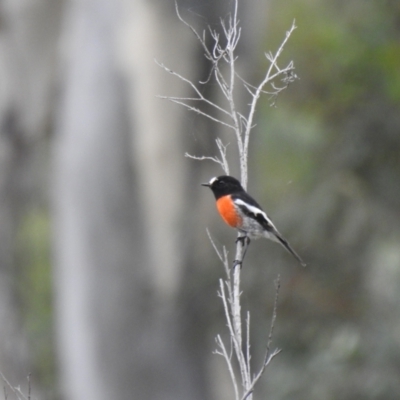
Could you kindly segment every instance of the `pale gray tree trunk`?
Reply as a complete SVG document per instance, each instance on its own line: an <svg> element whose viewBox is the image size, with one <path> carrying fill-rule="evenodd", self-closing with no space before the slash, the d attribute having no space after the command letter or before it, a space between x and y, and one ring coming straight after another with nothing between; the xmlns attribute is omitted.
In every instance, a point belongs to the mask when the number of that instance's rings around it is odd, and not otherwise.
<svg viewBox="0 0 400 400"><path fill-rule="evenodd" d="M137 398L170 399L205 398L200 377L196 375L180 337L181 317L174 309L180 284L182 257L180 246L184 175L184 160L181 142L180 111L173 110L154 96L164 89L162 71L155 67L153 57L165 55L163 33L168 31L168 15L144 2L125 3L113 0L82 0L70 4L64 28L65 77L54 156L55 280L56 315L62 386L67 399L126 399ZM178 47L182 41L175 31L170 38Z"/></svg>
<svg viewBox="0 0 400 400"><path fill-rule="evenodd" d="M65 23L64 41L65 61L65 79L54 155L55 165L54 181L55 219L54 231L55 243L55 284L56 316L61 374L60 381L67 399L85 399L128 398L134 395L131 379L134 374L134 356L139 337L135 324L143 324L143 303L146 290L146 263L144 259L142 233L143 227L137 202L129 152L129 125L124 103L124 87L114 62L116 24L119 8L119 1L100 0L70 2Z"/></svg>

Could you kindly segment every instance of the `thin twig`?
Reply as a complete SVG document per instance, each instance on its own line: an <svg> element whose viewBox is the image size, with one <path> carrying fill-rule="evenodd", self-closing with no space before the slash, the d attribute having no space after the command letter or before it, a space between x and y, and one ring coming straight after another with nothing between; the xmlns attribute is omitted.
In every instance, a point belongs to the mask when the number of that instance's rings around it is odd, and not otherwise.
<svg viewBox="0 0 400 400"><path fill-rule="evenodd" d="M279 296L280 288L280 275L278 274L277 278L274 282L275 288L275 296L273 310L271 321L270 329L268 337L266 353L265 361L269 355L270 351L270 347L272 343L274 329L277 316L277 312Z"/></svg>
<svg viewBox="0 0 400 400"><path fill-rule="evenodd" d="M292 25L288 32L286 32L286 36L275 55L271 59L271 63L266 74L264 79L258 86L254 95L251 103L250 108L248 119L248 125L246 130L244 134L243 153L243 157L247 164L248 150L249 142L252 123L254 116L258 100L261 94L263 89L267 83L271 81L271 72L276 64L277 60L282 52L284 47L292 33L296 28L294 20Z"/></svg>
<svg viewBox="0 0 400 400"><path fill-rule="evenodd" d="M229 308L225 292L224 285L222 280L220 280L220 294L223 302L226 320L227 320L227 323L233 343L236 356L239 363L239 366L242 378L242 382L247 382L247 368L245 358L242 349L242 340L241 331L239 335L238 328L238 322L241 330L241 320L238 321L237 316L234 312L237 307L237 298L240 298L240 293L238 297L233 291L233 299L231 299L230 307Z"/></svg>
<svg viewBox="0 0 400 400"><path fill-rule="evenodd" d="M222 164L222 167L227 176L228 174L229 176L229 166L226 154L227 149L227 145L225 145L223 144L221 139L217 137L216 142L217 146L220 152Z"/></svg>
<svg viewBox="0 0 400 400"><path fill-rule="evenodd" d="M162 99L166 99L174 103L181 105L185 107L190 111L193 111L197 113L206 117L211 120L227 127L231 129L235 129L235 127L215 117L214 117L207 113L202 111L198 108L192 106L182 101L164 96L157 96Z"/></svg>
<svg viewBox="0 0 400 400"><path fill-rule="evenodd" d="M195 156L188 153L185 153L185 157L200 161L209 160L214 162L220 165L226 175L229 175L229 167L226 155L226 150L227 146L223 144L221 140L217 137L216 142L221 156L221 160L217 157L207 156Z"/></svg>
<svg viewBox="0 0 400 400"><path fill-rule="evenodd" d="M200 161L209 160L214 162L218 164L220 164L221 168L225 171L225 166L224 162L216 157L206 156L195 156L188 153L185 153L185 157L195 160Z"/></svg>
<svg viewBox="0 0 400 400"><path fill-rule="evenodd" d="M205 37L205 33L203 31L203 38L199 35L197 31L187 22L181 17L178 5L176 0L175 2L175 6L177 15L180 21L190 29L196 37L202 46L204 51L205 51L205 57L210 60L213 64L213 67L212 67L215 72L215 76L220 78L221 81L224 81L223 75L218 67L218 63L220 59L220 57L215 58L209 50L206 43ZM213 38L215 39L216 47L218 44L218 37L217 39ZM223 55L223 51L221 51L221 55ZM209 28L211 31L210 27Z"/></svg>
<svg viewBox="0 0 400 400"><path fill-rule="evenodd" d="M187 98L183 97L161 96L157 96L157 97L166 99L170 100L191 101L198 100L202 101L221 112L226 115L230 116L229 112L223 108L219 106L205 97L203 95L194 83L180 74L172 70L156 60L155 59L156 64L172 75L177 77L177 78L186 83L193 89L198 96L198 98L194 98L190 97Z"/></svg>
<svg viewBox="0 0 400 400"><path fill-rule="evenodd" d="M225 288L224 283L222 279L220 279L220 290L219 294L222 300L226 319L228 328L231 336L232 337L235 350L238 348L239 343L237 343L233 325L230 314L230 309L228 305L228 303L225 292Z"/></svg>
<svg viewBox="0 0 400 400"><path fill-rule="evenodd" d="M230 269L228 256L228 252L225 246L223 246L224 257L225 263L224 261L224 266L228 281L227 281L229 293L230 298L231 298L231 294L230 275Z"/></svg>
<svg viewBox="0 0 400 400"><path fill-rule="evenodd" d="M28 400L31 400L31 373L29 373L27 378L28 380Z"/></svg>
<svg viewBox="0 0 400 400"><path fill-rule="evenodd" d="M220 260L224 263L225 260L224 259L221 253L217 247L208 229L206 229L207 234L212 245L214 249Z"/></svg>
<svg viewBox="0 0 400 400"><path fill-rule="evenodd" d="M245 400L253 391L256 384L259 380L263 374L266 368L270 363L274 357L282 351L280 349L276 349L271 352L270 347L271 347L274 329L277 316L277 310L279 297L280 287L280 274L274 282L275 286L275 294L273 310L271 320L271 324L268 337L266 352L264 359L263 364L261 368L254 378L252 379L251 384L243 396L241 400Z"/></svg>
<svg viewBox="0 0 400 400"><path fill-rule="evenodd" d="M249 387L243 395L242 400L244 400L248 398L252 393L256 384L259 380L263 374L267 366L270 364L274 357L278 355L281 351L281 349L275 349L269 356L268 358L263 365L261 369L258 373L254 378L249 386Z"/></svg>
<svg viewBox="0 0 400 400"><path fill-rule="evenodd" d="M247 367L248 375L252 376L251 375L251 369L250 362L251 358L250 349L250 313L248 310L247 314L246 323L246 355Z"/></svg>
<svg viewBox="0 0 400 400"><path fill-rule="evenodd" d="M217 352L217 354L222 355L226 361L228 368L229 373L234 387L235 395L235 399L238 400L239 398L239 394L236 379L233 368L232 364L231 355L228 355L226 348L220 336L221 335L217 335L216 341L222 352Z"/></svg>
<svg viewBox="0 0 400 400"><path fill-rule="evenodd" d="M18 400L30 400L30 373L28 376L28 397L23 393L20 387L15 387L11 385L11 384L0 370L0 376L8 388L14 393ZM6 389L4 386L4 392L6 395Z"/></svg>

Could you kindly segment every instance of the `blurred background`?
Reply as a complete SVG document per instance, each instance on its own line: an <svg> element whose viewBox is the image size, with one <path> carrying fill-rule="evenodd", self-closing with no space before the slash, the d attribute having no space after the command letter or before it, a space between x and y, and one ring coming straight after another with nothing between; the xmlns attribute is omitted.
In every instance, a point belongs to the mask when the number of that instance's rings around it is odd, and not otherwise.
<svg viewBox="0 0 400 400"><path fill-rule="evenodd" d="M221 136L228 145L232 174L238 175L235 139L217 125L155 96L160 95L187 96L190 89L155 65L155 59L196 82L206 78L211 70L191 32L177 20L173 0L2 0L0 10L0 370L11 384L25 391L29 372L35 398L64 400L141 399L231 399L232 391L223 358L213 355L216 333L227 334L218 293L218 279L225 274L206 235L208 227L217 245L226 244L233 256L235 234L216 217L213 195L199 184L222 172L216 164L188 159L183 154L216 155L215 137ZM282 64L293 59L299 78L272 105L267 96L258 104L257 125L251 140L249 192L255 196L308 265L304 270L278 245L264 241L252 242L243 271L243 309L252 312L253 363L256 369L263 356L275 292L274 279L282 277L274 345L284 349L267 370L254 398L324 400L399 399L400 391L400 2L393 0L304 0L280 1L242 0L238 8L243 35L238 50L238 69L245 79L256 84L268 68L264 53L276 50L295 18L297 27L282 56ZM234 1L178 0L182 15L201 31L208 24L218 30L219 18L228 16ZM213 81L203 91L214 100L220 97ZM246 109L247 97L238 98L238 106Z"/></svg>

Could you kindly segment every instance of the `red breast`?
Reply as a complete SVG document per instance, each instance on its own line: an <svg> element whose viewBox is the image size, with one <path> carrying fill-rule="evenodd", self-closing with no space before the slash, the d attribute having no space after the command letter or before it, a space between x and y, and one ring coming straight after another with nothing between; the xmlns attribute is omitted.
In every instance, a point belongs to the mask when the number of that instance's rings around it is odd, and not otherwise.
<svg viewBox="0 0 400 400"><path fill-rule="evenodd" d="M242 219L238 214L236 210L235 206L231 198L231 195L227 195L219 198L216 202L217 208L221 216L226 223L232 227L236 228L242 223Z"/></svg>

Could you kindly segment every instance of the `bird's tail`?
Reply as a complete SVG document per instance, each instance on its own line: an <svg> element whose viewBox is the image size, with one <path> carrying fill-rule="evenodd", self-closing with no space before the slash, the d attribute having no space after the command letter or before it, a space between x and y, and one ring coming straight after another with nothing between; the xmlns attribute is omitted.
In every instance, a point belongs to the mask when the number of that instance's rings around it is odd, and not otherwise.
<svg viewBox="0 0 400 400"><path fill-rule="evenodd" d="M295 257L301 265L301 266L305 267L306 265L306 264L290 245L288 241L277 232L276 233L276 238L278 239L279 243L281 243L285 249Z"/></svg>

